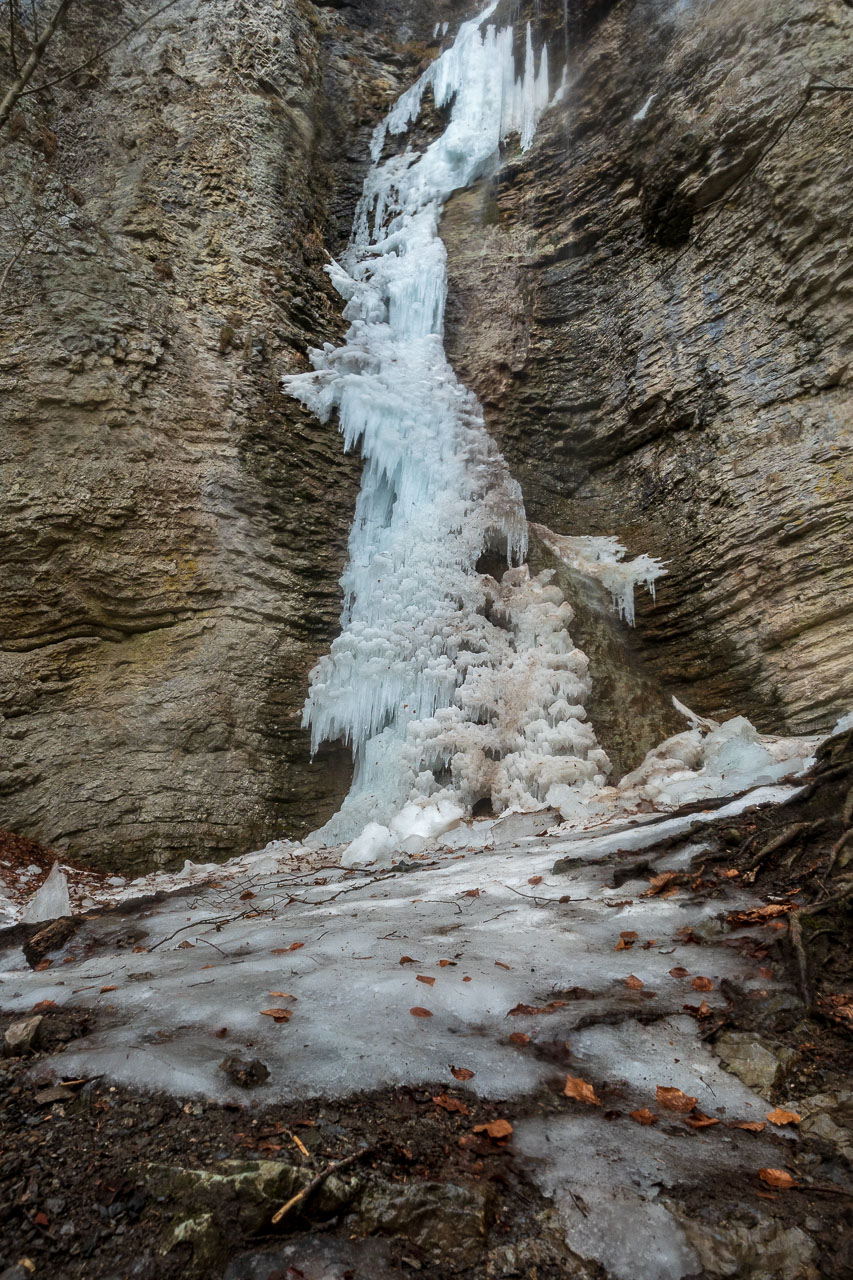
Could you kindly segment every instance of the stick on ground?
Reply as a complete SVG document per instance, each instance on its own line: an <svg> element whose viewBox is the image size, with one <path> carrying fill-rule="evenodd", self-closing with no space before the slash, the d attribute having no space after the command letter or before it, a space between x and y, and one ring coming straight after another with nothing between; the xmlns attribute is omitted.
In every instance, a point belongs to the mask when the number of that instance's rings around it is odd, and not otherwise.
<svg viewBox="0 0 853 1280"><path fill-rule="evenodd" d="M368 1146L339 1161L330 1163L309 1183L276 1211L271 1220L273 1225L277 1225L286 1215L293 1208L304 1201L333 1174L347 1167L373 1151L376 1147Z"/></svg>

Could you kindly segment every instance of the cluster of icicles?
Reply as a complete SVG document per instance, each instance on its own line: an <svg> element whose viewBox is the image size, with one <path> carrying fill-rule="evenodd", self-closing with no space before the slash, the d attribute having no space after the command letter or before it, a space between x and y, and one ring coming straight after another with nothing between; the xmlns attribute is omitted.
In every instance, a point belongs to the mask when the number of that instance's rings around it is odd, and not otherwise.
<svg viewBox="0 0 853 1280"><path fill-rule="evenodd" d="M437 231L445 200L497 166L502 142L515 135L526 150L550 98L547 47L537 62L528 24L523 72L516 76L513 29L490 26L497 0L462 27L455 40L398 101L374 134L369 168L346 257L328 268L350 323L344 346L311 351L314 372L285 378L285 387L324 422L336 411L347 450L359 446L365 462L345 570L342 632L313 672L305 713L314 744L338 738L351 743L355 763L353 787L340 812L316 836L328 844L353 839L371 822L389 825L404 810L417 827L439 825L487 798L496 809L540 807L568 788L591 793L604 783L610 765L585 718L587 661L568 636L571 610L545 573L532 578L524 563L528 528L520 489L488 434L477 398L458 382L445 356L442 336L447 285L445 249ZM574 567L598 576L610 589L623 615L632 617L634 583L652 583L663 568L647 557L626 566L616 540L549 536L551 549ZM428 88L438 109L451 105L446 129L419 154L408 148L383 159L389 135L402 135L419 115ZM484 551L505 555L508 568L500 582L475 568Z"/></svg>

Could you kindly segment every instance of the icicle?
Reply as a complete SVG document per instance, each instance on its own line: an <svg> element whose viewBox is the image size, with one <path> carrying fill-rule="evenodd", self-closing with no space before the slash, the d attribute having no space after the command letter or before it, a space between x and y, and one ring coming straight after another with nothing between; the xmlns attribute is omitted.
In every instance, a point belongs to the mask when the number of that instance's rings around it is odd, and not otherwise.
<svg viewBox="0 0 853 1280"><path fill-rule="evenodd" d="M614 537L567 537L555 534L545 526L531 523L529 527L551 551L569 567L576 571L601 582L611 594L615 608L621 618L631 626L635 624L634 591L638 585L645 585L654 599L656 580L668 572L661 562L646 554L625 563L626 548Z"/></svg>

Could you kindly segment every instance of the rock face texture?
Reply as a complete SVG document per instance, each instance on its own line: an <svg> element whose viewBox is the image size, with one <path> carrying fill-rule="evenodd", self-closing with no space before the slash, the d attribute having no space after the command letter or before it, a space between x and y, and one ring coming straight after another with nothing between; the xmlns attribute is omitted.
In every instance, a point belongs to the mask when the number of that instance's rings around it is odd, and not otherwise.
<svg viewBox="0 0 853 1280"><path fill-rule="evenodd" d="M307 348L340 335L340 307L322 268L346 240L374 123L434 50L433 25L473 11L456 0L312 4L307 0L180 0L87 69L21 102L0 142L0 826L79 858L127 872L166 862L224 856L320 825L349 788L349 753L330 747L313 764L300 722L309 669L334 636L359 461L343 456L335 425L321 426L278 392L279 376L307 367ZM637 634L607 638L588 599L577 604L598 660L598 714L613 727L632 697L636 733L604 735L619 767L631 768L658 727L669 730L658 691L669 687L703 713L747 712L763 728L817 728L853 702L850 518L850 99L808 76L845 84L853 45L853 12L841 1L569 0L536 5L557 77L566 50L571 88L543 119L533 149L451 204L444 221L450 263L449 355L483 401L489 424L523 485L531 517L563 533L618 533L630 547L671 561L656 602L640 601ZM79 0L34 84L66 73L154 9ZM0 37L1 82L11 77L6 31ZM629 650L637 680L618 674Z"/></svg>
<svg viewBox="0 0 853 1280"><path fill-rule="evenodd" d="M350 762L344 747L325 750L312 765L300 721L309 670L334 634L341 605L338 586L359 475L358 459L344 457L334 423L323 428L277 389L281 374L307 367L307 347L337 337L341 306L322 268L346 239L372 127L427 54L435 13L414 22L406 4L337 10L289 0L180 0L88 70L21 104L0 142L0 488L0 826L33 836L67 854L129 870L167 861L218 857L313 828L328 817L349 787ZM62 75L157 6L119 12L93 2L77 4L34 84ZM8 55L0 51L3 85L11 79Z"/></svg>
<svg viewBox="0 0 853 1280"><path fill-rule="evenodd" d="M853 580L848 533L853 505L851 347L853 271L847 214L853 202L850 97L830 89L850 82L853 12L842 0L761 0L748 6L733 0L625 0L571 7L564 40L562 3L544 6L553 66L567 45L570 88L542 121L531 151L509 160L493 179L455 198L443 219L450 274L448 352L460 375L481 396L489 425L524 489L530 517L565 534L618 534L633 553L648 552L670 562L654 603L642 598L632 646L649 673L699 711L715 715L746 713L763 729L810 730L828 726L853 703Z"/></svg>

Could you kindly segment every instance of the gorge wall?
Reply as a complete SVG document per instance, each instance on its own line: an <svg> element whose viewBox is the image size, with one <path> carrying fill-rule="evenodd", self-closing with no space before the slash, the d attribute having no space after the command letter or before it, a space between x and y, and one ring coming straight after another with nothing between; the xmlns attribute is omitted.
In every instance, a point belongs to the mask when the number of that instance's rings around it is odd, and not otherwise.
<svg viewBox="0 0 853 1280"><path fill-rule="evenodd" d="M340 303L322 269L346 241L373 125L434 51L433 26L472 12L463 3L314 5L305 0L181 0L87 71L23 103L0 142L2 254L0 265L0 483L0 824L84 860L127 870L180 859L220 857L318 826L349 788L349 753L326 747L312 764L300 721L309 670L336 633L342 569L360 465L343 454L334 422L322 427L279 391L280 376L307 368L306 348L341 335ZM729 0L585 2L525 6L551 43L555 87L566 49L571 89L542 120L532 150L450 204L443 223L450 269L448 352L462 379L476 390L534 519L564 533L617 533L630 547L671 561L655 602L639 601L636 634L601 622L595 601L579 601L580 644L590 641L606 746L627 769L667 722L661 689L673 690L701 712L750 714L762 728L822 728L853 702L850 613L853 583L844 535L851 505L850 434L849 96L816 91L764 159L761 152L799 106L810 71L841 83L853 40L853 14L842 1L768 0L744 10ZM60 75L147 11L92 2L80 4L49 64ZM631 697L638 734L618 728Z"/></svg>

